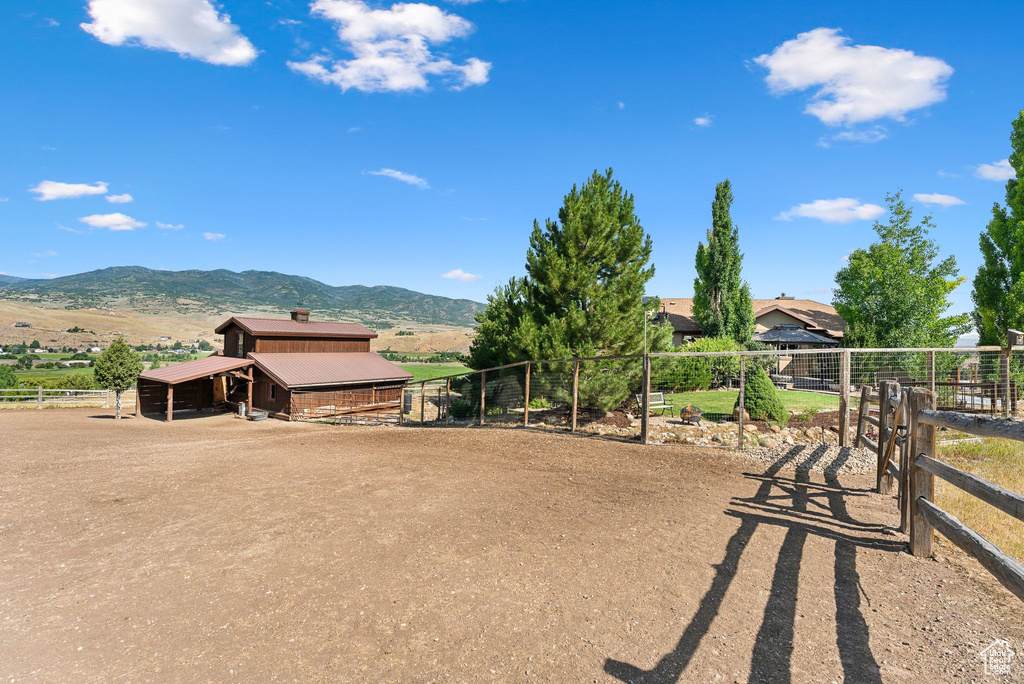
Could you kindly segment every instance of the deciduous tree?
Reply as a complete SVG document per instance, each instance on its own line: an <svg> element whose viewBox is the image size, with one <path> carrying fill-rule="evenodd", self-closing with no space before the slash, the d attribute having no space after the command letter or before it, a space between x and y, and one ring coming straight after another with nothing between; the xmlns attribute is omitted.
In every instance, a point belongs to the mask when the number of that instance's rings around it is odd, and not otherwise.
<svg viewBox="0 0 1024 684"><path fill-rule="evenodd" d="M952 347L958 336L970 329L969 314L945 316L950 306L949 296L966 278L960 277L954 255L938 262L939 248L936 242L928 238L928 232L934 225L930 216L925 216L918 225L913 225L913 210L905 205L898 191L886 196L890 220L885 224L876 221L873 227L880 239L865 249L857 249L849 257L848 264L837 273L834 305L847 324L844 345L856 347Z"/></svg>
<svg viewBox="0 0 1024 684"><path fill-rule="evenodd" d="M1006 182L1006 207L994 203L991 220L980 237L980 247L984 260L974 279L972 296L975 306L973 320L980 337L979 345L1005 344L1007 329L1024 329L1024 184L1024 110L1020 111L1013 123L1010 139L1012 152L1008 160L1016 175Z"/></svg>
<svg viewBox="0 0 1024 684"><path fill-rule="evenodd" d="M95 363L94 370L96 383L102 388L115 391L116 397L116 419L121 419L121 394L135 385L139 376L143 369L143 364L140 357L124 342L123 338L118 338L102 353Z"/></svg>

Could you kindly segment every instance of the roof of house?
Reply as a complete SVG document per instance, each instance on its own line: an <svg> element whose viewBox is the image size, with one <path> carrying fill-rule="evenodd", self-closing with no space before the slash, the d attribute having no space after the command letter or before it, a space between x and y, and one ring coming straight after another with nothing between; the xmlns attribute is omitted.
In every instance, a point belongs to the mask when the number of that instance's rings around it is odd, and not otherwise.
<svg viewBox="0 0 1024 684"><path fill-rule="evenodd" d="M778 310L806 323L814 330L835 338L842 338L845 327L845 321L831 305L807 299L774 298L776 299L753 299L752 304L756 317ZM659 318L670 321L675 331L685 334L700 334L702 329L692 313L693 302L692 298L661 298L662 310L658 313Z"/></svg>
<svg viewBox="0 0 1024 684"><path fill-rule="evenodd" d="M338 353L250 353L250 358L255 362L257 367L280 384L288 389L388 381L406 381L412 378L411 374L372 352L342 352Z"/></svg>
<svg viewBox="0 0 1024 684"><path fill-rule="evenodd" d="M779 325L754 335L752 340L763 343L790 344L807 344L829 346L836 346L840 343L836 340L793 325Z"/></svg>
<svg viewBox="0 0 1024 684"><path fill-rule="evenodd" d="M145 371L141 373L140 378L170 384L177 384L229 371L243 368L253 365L253 360L222 356L216 354L200 359L179 363Z"/></svg>
<svg viewBox="0 0 1024 684"><path fill-rule="evenodd" d="M232 324L236 324L249 334L279 337L321 337L325 338L336 337L369 339L378 337L376 333L357 323L317 321L300 322L290 319L267 318L243 316L233 316L215 329L216 333L221 334Z"/></svg>

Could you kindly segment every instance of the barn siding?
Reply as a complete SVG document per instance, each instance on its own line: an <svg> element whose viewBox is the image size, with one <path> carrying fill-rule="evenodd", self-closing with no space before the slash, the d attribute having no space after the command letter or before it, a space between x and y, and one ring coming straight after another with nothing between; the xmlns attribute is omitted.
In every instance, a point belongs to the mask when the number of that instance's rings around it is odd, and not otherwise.
<svg viewBox="0 0 1024 684"><path fill-rule="evenodd" d="M370 341L366 339L354 339L350 338L334 339L327 338L265 337L256 337L254 351L258 353L311 353L366 352L370 351Z"/></svg>
<svg viewBox="0 0 1024 684"><path fill-rule="evenodd" d="M213 382L206 377L201 379L175 384L173 394L173 411L196 410L213 407L214 403ZM167 407L167 384L139 378L138 384L139 400L141 404L140 413L145 414L155 414L166 415Z"/></svg>

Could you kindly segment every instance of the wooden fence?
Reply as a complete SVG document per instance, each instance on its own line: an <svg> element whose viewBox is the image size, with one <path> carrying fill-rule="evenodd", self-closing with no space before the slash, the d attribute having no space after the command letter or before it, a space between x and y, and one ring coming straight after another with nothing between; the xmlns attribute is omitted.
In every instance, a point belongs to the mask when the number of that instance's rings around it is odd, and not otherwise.
<svg viewBox="0 0 1024 684"><path fill-rule="evenodd" d="M901 531L909 531L911 554L926 557L932 554L933 532L938 532L978 561L1002 584L1024 601L1024 566L956 518L934 504L934 477L938 478L1024 522L1024 495L1014 492L936 459L936 427L942 427L980 437L1002 438L1024 442L1024 421L937 410L937 393L923 388L900 388L896 382L883 382L876 394L867 389L862 394L861 414L865 424L877 425L879 438L877 445L866 438L858 427L858 442L878 449L877 485L879 493L889 493L894 479L899 481L898 503L901 514ZM879 407L879 418L868 417L864 407L868 401L876 401ZM894 464L892 456L898 446L900 450L899 465Z"/></svg>
<svg viewBox="0 0 1024 684"><path fill-rule="evenodd" d="M27 388L17 389L0 389L0 406L25 407L32 407L41 409L45 407L98 407L109 408L114 406L115 398L115 392L106 390L50 389L37 388L31 389ZM136 393L133 389L122 393L122 407L135 405L136 399Z"/></svg>

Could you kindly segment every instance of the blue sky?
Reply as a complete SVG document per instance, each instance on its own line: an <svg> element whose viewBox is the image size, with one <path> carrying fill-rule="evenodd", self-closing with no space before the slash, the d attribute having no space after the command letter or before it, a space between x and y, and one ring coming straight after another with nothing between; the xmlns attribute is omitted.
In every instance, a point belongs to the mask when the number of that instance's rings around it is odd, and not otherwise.
<svg viewBox="0 0 1024 684"><path fill-rule="evenodd" d="M85 0L60 3L25 0L0 7L3 106L0 110L0 272L40 278L129 263L168 269L267 269L310 276L332 284L387 284L481 301L494 287L521 272L532 220L553 217L570 186L609 166L636 198L637 213L654 240L655 275L649 294L691 296L694 253L708 226L715 182L731 178L736 198L733 210L745 255L744 272L757 298L788 294L825 300L846 254L874 238L870 227L886 192L900 187L917 209L935 214L935 237L970 279L980 262L976 241L995 201L1002 201L1010 122L1024 105L1016 47L1024 8L1019 2L639 3L466 0L405 6L344 0L245 2L237 0ZM969 282L954 293L956 311L970 309Z"/></svg>

